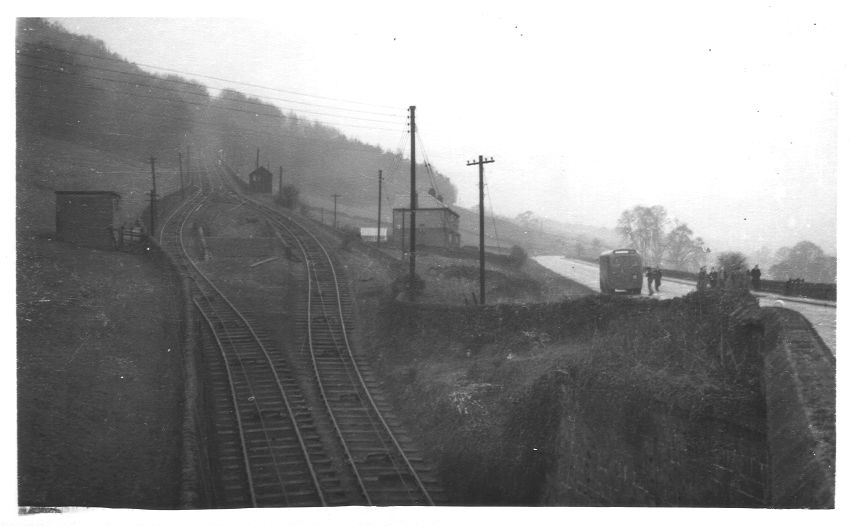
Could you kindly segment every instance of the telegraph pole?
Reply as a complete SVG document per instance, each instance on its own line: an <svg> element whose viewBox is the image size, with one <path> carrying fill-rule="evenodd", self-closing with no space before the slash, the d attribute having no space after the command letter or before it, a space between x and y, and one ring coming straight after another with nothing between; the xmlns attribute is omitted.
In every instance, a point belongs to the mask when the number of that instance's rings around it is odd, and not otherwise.
<svg viewBox="0 0 850 526"><path fill-rule="evenodd" d="M187 160L186 164L187 166L187 170L186 168L188 179L189 177L190 184L194 184L194 181L190 167L190 155L191 151L190 149L190 145L186 145L187 153Z"/></svg>
<svg viewBox="0 0 850 526"><path fill-rule="evenodd" d="M181 200L185 198L184 183L182 165L182 152L178 152L179 168L179 173L181 189Z"/></svg>
<svg viewBox="0 0 850 526"><path fill-rule="evenodd" d="M412 286L415 276L416 240L416 210L417 206L416 187L416 169L415 136L416 131L415 122L415 106L409 106L410 116L411 154L410 175L410 241L409 252L410 250L409 263L410 283Z"/></svg>
<svg viewBox="0 0 850 526"><path fill-rule="evenodd" d="M378 203L377 231L377 246L380 246L381 224L381 209L382 187L382 170L379 170Z"/></svg>
<svg viewBox="0 0 850 526"><path fill-rule="evenodd" d="M150 235L152 238L155 234L156 201L156 185L155 162L155 158L150 156L150 161L152 177L152 189L150 195Z"/></svg>
<svg viewBox="0 0 850 526"><path fill-rule="evenodd" d="M479 250L480 267L479 271L480 291L480 304L485 304L485 256L484 223L484 164L495 162L493 158L486 160L479 154L477 162L473 161L467 162L467 166L479 165L479 241L480 245Z"/></svg>
<svg viewBox="0 0 850 526"><path fill-rule="evenodd" d="M333 228L336 229L337 227L337 198L340 197L340 194L333 194L334 202L334 211Z"/></svg>

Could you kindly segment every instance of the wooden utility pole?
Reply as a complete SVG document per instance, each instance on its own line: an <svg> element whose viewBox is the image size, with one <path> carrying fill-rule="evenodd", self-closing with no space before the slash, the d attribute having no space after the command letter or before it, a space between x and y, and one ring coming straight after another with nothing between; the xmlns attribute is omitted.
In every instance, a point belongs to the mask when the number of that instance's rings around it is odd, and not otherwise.
<svg viewBox="0 0 850 526"><path fill-rule="evenodd" d="M409 106L410 116L411 153L410 176L410 226L409 261L409 275L410 283L412 286L415 276L416 244L416 210L417 206L416 187L416 168L415 135L416 131L415 122L415 106Z"/></svg>
<svg viewBox="0 0 850 526"><path fill-rule="evenodd" d="M186 169L190 184L195 184L195 181L192 175L192 172L190 166L190 155L191 151L190 149L190 145L186 145L187 152Z"/></svg>
<svg viewBox="0 0 850 526"><path fill-rule="evenodd" d="M156 185L155 162L155 158L150 156L150 161L152 177L152 189L150 195L150 230L149 234L152 238L155 234L156 201Z"/></svg>
<svg viewBox="0 0 850 526"><path fill-rule="evenodd" d="M333 194L334 202L334 211L333 228L336 229L337 227L337 198L340 197L340 194Z"/></svg>
<svg viewBox="0 0 850 526"><path fill-rule="evenodd" d="M479 154L477 162L473 161L467 162L467 166L478 165L479 169L479 254L480 263L479 265L480 297L480 304L485 304L485 246L484 223L484 164L495 162L493 158L486 160Z"/></svg>
<svg viewBox="0 0 850 526"><path fill-rule="evenodd" d="M282 180L283 170L282 166L279 166L279 196L282 200L283 195L282 194Z"/></svg>
<svg viewBox="0 0 850 526"><path fill-rule="evenodd" d="M377 238L376 240L377 246L380 246L381 226L381 217L382 183L382 170L379 170L378 203L377 231Z"/></svg>
<svg viewBox="0 0 850 526"><path fill-rule="evenodd" d="M179 172L181 191L181 200L185 199L184 182L182 166L182 152L178 152L179 168Z"/></svg>
<svg viewBox="0 0 850 526"><path fill-rule="evenodd" d="M405 250L405 241L404 232L406 224L405 221L406 221L406 217L403 210L402 211L402 220L401 237L400 235L401 241L401 246L402 254L404 254Z"/></svg>

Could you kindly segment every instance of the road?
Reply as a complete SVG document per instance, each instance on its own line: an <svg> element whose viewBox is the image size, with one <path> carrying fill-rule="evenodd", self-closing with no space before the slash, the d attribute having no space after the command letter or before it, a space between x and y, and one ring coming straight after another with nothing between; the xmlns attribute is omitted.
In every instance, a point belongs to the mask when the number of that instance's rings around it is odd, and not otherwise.
<svg viewBox="0 0 850 526"><path fill-rule="evenodd" d="M836 307L805 303L774 295L765 294L759 296L759 306L781 306L800 312L810 321L826 344L835 355L836 345ZM599 277L598 266L584 261L569 259L559 256L536 256L535 260L542 265L568 278L597 290L599 285ZM695 290L695 283L677 280L663 279L660 292L652 296L657 299L667 299L686 294ZM646 288L644 283L644 296Z"/></svg>

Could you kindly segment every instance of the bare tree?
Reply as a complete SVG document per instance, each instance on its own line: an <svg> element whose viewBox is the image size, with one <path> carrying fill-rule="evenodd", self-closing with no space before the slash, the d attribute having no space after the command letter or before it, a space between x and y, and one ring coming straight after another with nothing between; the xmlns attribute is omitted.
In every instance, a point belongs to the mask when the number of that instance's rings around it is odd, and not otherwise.
<svg viewBox="0 0 850 526"><path fill-rule="evenodd" d="M700 267L704 262L706 258L706 250L704 241L700 237L692 238L693 232L686 224L677 222L675 227L666 235L665 239L664 248L665 259L670 266L675 269L694 271Z"/></svg>
<svg viewBox="0 0 850 526"><path fill-rule="evenodd" d="M639 205L629 210L625 210L620 216L616 229L623 239L644 256L645 260L655 265L660 265L664 250L665 235L664 228L668 222L666 209L659 205L648 207Z"/></svg>

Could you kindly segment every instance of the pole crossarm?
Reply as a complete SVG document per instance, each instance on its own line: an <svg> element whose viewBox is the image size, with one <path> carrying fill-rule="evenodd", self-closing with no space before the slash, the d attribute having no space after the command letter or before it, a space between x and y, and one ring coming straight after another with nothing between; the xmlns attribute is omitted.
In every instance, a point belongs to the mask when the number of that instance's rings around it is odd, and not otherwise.
<svg viewBox="0 0 850 526"><path fill-rule="evenodd" d="M467 166L470 166L482 164L487 164L495 162L494 158L492 157L488 159L482 158L480 155L478 161L467 161Z"/></svg>

